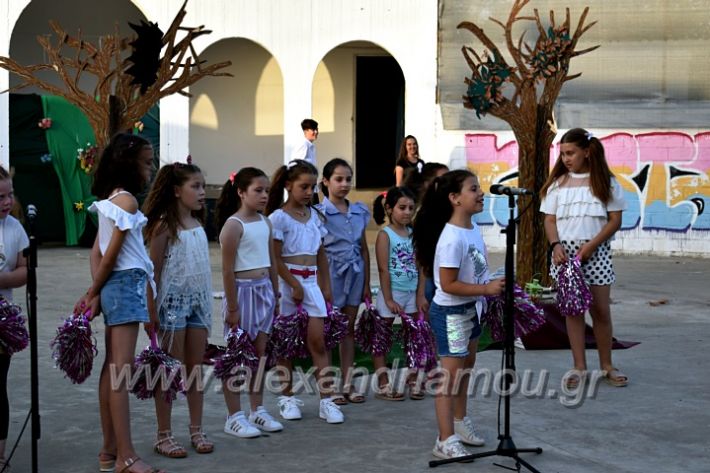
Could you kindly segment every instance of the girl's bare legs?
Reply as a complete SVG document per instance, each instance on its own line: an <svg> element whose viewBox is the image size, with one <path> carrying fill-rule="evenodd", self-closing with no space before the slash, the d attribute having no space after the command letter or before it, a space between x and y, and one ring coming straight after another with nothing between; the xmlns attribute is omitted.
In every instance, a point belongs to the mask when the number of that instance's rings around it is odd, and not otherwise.
<svg viewBox="0 0 710 473"><path fill-rule="evenodd" d="M108 383L108 387L100 385L100 393L104 388L109 390L108 402L115 440L117 455L117 468L123 467L126 461L137 457L131 438L130 427L130 416L127 383L131 378L124 378L118 386L112 386L110 372L105 377L103 371L100 383ZM135 356L135 350L139 327L139 323L130 323L111 327L111 345L109 367L109 372L112 364L116 374L124 372L129 373ZM140 471L142 464L147 470L145 462L137 461L131 471Z"/></svg>
<svg viewBox="0 0 710 473"><path fill-rule="evenodd" d="M613 368L611 351L612 347L612 323L610 313L610 285L598 286L600 285L591 285L590 287L593 297L593 301L589 311L592 318L593 328L599 355L599 360L601 368L609 371Z"/></svg>
<svg viewBox="0 0 710 473"><path fill-rule="evenodd" d="M294 394L292 390L293 386L293 364L291 360L285 359L279 359L277 362L277 373L283 373L284 377L281 377L280 381L280 385L282 388L281 394L284 396L293 396Z"/></svg>
<svg viewBox="0 0 710 473"><path fill-rule="evenodd" d="M372 356L373 363L373 367L378 376L378 386L381 388L385 386L390 383L388 371L386 364L386 356ZM394 321L394 318L385 318L385 320L391 327Z"/></svg>
<svg viewBox="0 0 710 473"><path fill-rule="evenodd" d="M453 413L454 419L461 420L467 415L468 388L470 379L470 373L474 366L476 358L478 343L478 338L470 341L468 346L469 354L468 356L464 358L463 367L464 371L461 372L459 384L455 378L454 381L454 386L456 390L453 394Z"/></svg>
<svg viewBox="0 0 710 473"><path fill-rule="evenodd" d="M586 371L585 342L585 317L583 316L574 316L565 318L566 327L569 340L573 357L574 369L582 371Z"/></svg>
<svg viewBox="0 0 710 473"><path fill-rule="evenodd" d="M340 343L340 349L339 349L341 365L341 374L343 382L342 392L348 394L353 393L352 378L352 374L354 362L355 346L354 335L355 323L357 315L357 307L353 306L346 306L342 308L342 312L348 316L348 334L344 337Z"/></svg>
<svg viewBox="0 0 710 473"><path fill-rule="evenodd" d="M319 385L320 397L327 398L331 396L333 391L332 382L326 382L322 380L326 374L325 371L329 364L329 358L325 348L324 333L324 318L318 317L309 317L308 321L307 336L307 345L312 358L313 364L316 368L316 377Z"/></svg>
<svg viewBox="0 0 710 473"><path fill-rule="evenodd" d="M266 355L266 351L269 335L263 332L259 332L254 342L255 349L260 362L256 372L252 373L250 391L250 399L251 411L255 412L257 408L263 404L263 388L264 378L266 373L262 371L262 365L261 360Z"/></svg>
<svg viewBox="0 0 710 473"><path fill-rule="evenodd" d="M99 409L101 425L103 436L103 445L100 455L107 457L106 460L115 458L116 450L116 441L110 411L109 399L111 391L111 376L110 372L112 345L111 339L112 327L105 325L105 346L106 354L100 375L99 390Z"/></svg>
<svg viewBox="0 0 710 473"><path fill-rule="evenodd" d="M202 364L207 343L207 329L203 328L187 328L185 338L184 362L186 370L187 378L185 379L187 391L187 399L190 421L190 433L192 434L199 430L202 424L203 408L203 399Z"/></svg>
<svg viewBox="0 0 710 473"><path fill-rule="evenodd" d="M161 331L158 338L162 341L161 345L162 349L178 360L184 362L185 336L185 330L179 330L175 331ZM158 391L154 397L158 428L158 432L167 432L171 431L171 418L172 404L167 402L163 397L161 387L159 382L158 387Z"/></svg>
<svg viewBox="0 0 710 473"><path fill-rule="evenodd" d="M439 380L439 384L435 398L435 409L439 433L439 440L444 441L454 434L454 414L456 394L454 390L457 375L466 363L466 359L462 357L457 357L443 356L440 358L442 371L438 376L443 377Z"/></svg>

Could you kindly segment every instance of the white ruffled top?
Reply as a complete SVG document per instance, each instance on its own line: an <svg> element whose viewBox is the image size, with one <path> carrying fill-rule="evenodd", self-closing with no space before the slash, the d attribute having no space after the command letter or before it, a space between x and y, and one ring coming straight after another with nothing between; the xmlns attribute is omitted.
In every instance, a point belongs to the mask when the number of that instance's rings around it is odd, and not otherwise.
<svg viewBox="0 0 710 473"><path fill-rule="evenodd" d="M114 228L118 228L121 231L125 231L126 235L113 270L117 271L137 268L144 270L147 274L155 295L154 269L145 247L142 231L148 220L139 209L133 214L127 212L112 202L111 198L116 197L117 193L107 199L95 202L89 207L89 211L98 213L99 224L98 229L99 247L102 255L106 253Z"/></svg>
<svg viewBox="0 0 710 473"><path fill-rule="evenodd" d="M310 208L310 216L307 222L303 223L295 219L286 212L281 209L274 211L269 217L272 223L272 235L275 240L279 240L283 242L282 251L282 256L309 255L316 255L322 243L323 239L328 232L316 209Z"/></svg>
<svg viewBox="0 0 710 473"><path fill-rule="evenodd" d="M598 234L607 222L608 218L607 212L625 210L626 204L622 188L613 176L611 180L611 196L609 201L605 204L592 193L589 178L589 173L574 173L570 172L556 181L548 190L547 194L541 201L540 211L546 214L555 215L559 239L563 241L578 240L590 240Z"/></svg>

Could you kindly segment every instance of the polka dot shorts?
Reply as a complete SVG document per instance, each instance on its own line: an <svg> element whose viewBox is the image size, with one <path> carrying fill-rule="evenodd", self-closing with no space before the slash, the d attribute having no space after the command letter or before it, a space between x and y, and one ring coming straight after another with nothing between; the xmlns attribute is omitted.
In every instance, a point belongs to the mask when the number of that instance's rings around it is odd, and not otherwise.
<svg viewBox="0 0 710 473"><path fill-rule="evenodd" d="M609 240L599 246L588 261L581 264L585 279L589 285L612 285L615 281L615 273L613 268L612 255ZM561 243L570 257L577 253L581 245L587 241L561 241ZM550 274L556 281L557 277L557 266L551 264L550 269Z"/></svg>

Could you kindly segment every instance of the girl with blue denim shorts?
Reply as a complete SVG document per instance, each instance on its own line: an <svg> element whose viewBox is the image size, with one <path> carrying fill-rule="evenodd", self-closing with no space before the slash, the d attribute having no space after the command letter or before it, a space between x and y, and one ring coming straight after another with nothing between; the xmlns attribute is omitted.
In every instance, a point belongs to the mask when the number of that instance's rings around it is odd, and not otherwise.
<svg viewBox="0 0 710 473"><path fill-rule="evenodd" d="M100 199L92 204L88 210L98 213L98 232L90 256L92 285L74 306L74 314L89 313L92 318L103 312L106 327L105 334L106 357L101 372L99 384L99 402L103 440L103 446L99 454L99 466L102 471L154 471L137 456L131 440L127 378L118 384L112 383L112 372L121 373L130 372L134 361L139 323L145 323L147 329L152 329L159 324L156 315L148 312L148 304L153 302L147 291L153 292L153 265L145 249L142 231L148 219L140 212L135 195L141 192L149 182L153 166L153 149L149 142L138 136L127 134L115 135L103 152L95 172L92 193Z"/></svg>
<svg viewBox="0 0 710 473"><path fill-rule="evenodd" d="M349 317L349 331L340 343L340 353L341 371L344 382L342 396L334 397L334 402L339 405L365 402L365 395L352 390L352 372L355 352L354 329L358 308L364 299L370 299L370 259L366 236L366 230L371 214L363 202L352 203L346 198L352 187L353 172L348 162L340 158L336 158L329 161L323 169L323 178L320 186L324 196L323 202L316 206L325 216L325 227L328 233L324 236L324 244L330 269L333 304Z"/></svg>
<svg viewBox="0 0 710 473"><path fill-rule="evenodd" d="M467 412L468 387L470 372L474 365L479 336L481 332L480 319L485 303L484 296L500 294L505 286L502 279L489 281L486 248L478 228L471 217L483 209L484 196L476 176L467 170L455 170L435 179L428 189L414 225L414 243L418 260L422 266L432 268L436 290L429 312L430 323L435 334L442 370L442 381L435 400L439 434L432 453L439 458L453 458L469 454L461 443L477 446L484 445L484 440L477 433Z"/></svg>
<svg viewBox="0 0 710 473"><path fill-rule="evenodd" d="M211 453L215 447L206 437L202 430L203 395L202 382L202 362L211 326L212 298L211 271L207 238L203 228L205 204L205 182L199 167L193 165L189 156L187 164L177 162L162 167L158 173L144 205L144 210L148 220L145 232L156 274L157 294L156 304L150 306L151 311L157 312L160 323L159 337L163 349L184 364L186 372L186 386L189 415L189 433L191 444L197 453ZM158 428L154 451L169 458L182 458L187 456L187 450L173 437L171 425L172 403L166 401L162 395L155 395L155 403Z"/></svg>
<svg viewBox="0 0 710 473"><path fill-rule="evenodd" d="M424 310L423 291L419 291L419 271L413 251L411 222L414 215L415 198L411 191L404 187L394 187L377 197L373 205L375 222L382 225L387 214L390 223L378 232L375 247L380 285L380 292L377 298L376 307L380 315L391 325L396 317L405 314L417 318L419 309ZM391 401L400 401L404 399L404 394L391 385L386 367L385 356L373 356L373 364L378 377L378 391L375 398ZM417 373L410 373L407 379L411 399L420 400L425 397L420 384L416 382Z"/></svg>
<svg viewBox="0 0 710 473"><path fill-rule="evenodd" d="M262 215L268 198L269 180L262 170L252 167L246 167L231 175L224 185L218 201L216 210L222 259L222 276L225 293L223 301L224 332L226 336L237 327L245 331L254 345L259 359L265 361L267 346L272 329L276 304L278 283L276 267L273 263L273 240L271 222ZM249 393L251 412L247 418L241 406L240 393L229 380L223 381L223 393L228 412L224 428L224 433L241 438L259 437L262 432L277 432L283 430L283 425L274 419L263 405L263 386L256 381L263 381L265 372L251 373ZM259 363L259 369L263 370L265 363Z"/></svg>
<svg viewBox="0 0 710 473"><path fill-rule="evenodd" d="M330 357L325 347L324 322L327 315L326 301L332 301L331 285L328 262L323 240L327 232L324 223L325 217L311 204L318 176L316 167L304 160L293 160L277 169L273 177L266 212L272 224L274 243L274 261L279 275L280 307L283 314L293 314L300 305L308 314L307 347L315 367L320 393L319 417L330 424L344 423L344 416L333 398L333 383L325 377L329 371ZM294 396L292 388L292 360L278 360L280 372L289 374L281 383L282 395L279 399L280 415L287 420L300 419L302 402ZM289 196L284 204L284 190Z"/></svg>

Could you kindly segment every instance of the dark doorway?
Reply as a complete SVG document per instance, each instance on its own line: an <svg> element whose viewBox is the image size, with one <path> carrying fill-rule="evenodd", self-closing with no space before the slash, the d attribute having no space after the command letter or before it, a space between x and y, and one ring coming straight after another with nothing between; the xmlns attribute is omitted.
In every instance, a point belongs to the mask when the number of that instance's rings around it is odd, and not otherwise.
<svg viewBox="0 0 710 473"><path fill-rule="evenodd" d="M400 142L404 134L404 77L396 60L390 56L357 56L356 62L355 153L356 175L356 184L359 189L376 188L384 188L394 185L394 168Z"/></svg>

